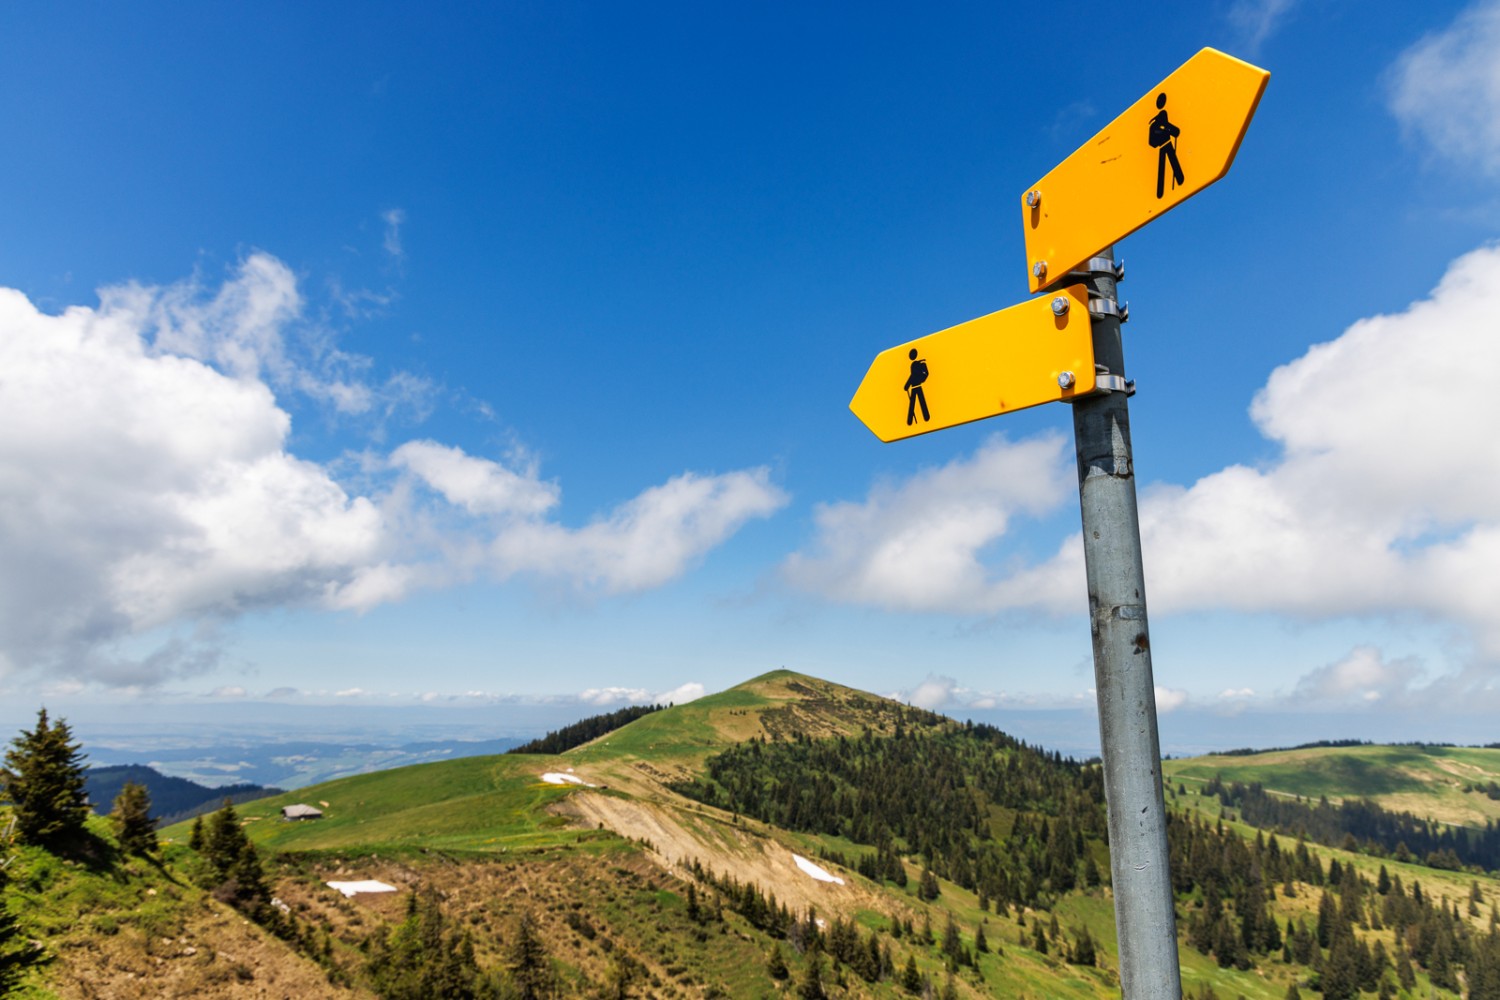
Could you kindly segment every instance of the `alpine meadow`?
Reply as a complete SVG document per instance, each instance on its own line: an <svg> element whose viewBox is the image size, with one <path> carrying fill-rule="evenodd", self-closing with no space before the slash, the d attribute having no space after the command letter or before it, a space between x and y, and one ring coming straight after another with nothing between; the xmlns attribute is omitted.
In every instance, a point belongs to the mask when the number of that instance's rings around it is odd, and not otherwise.
<svg viewBox="0 0 1500 1000"><path fill-rule="evenodd" d="M1500 1000L1500 481L1491 380L1500 358L1500 0L1247 0L1145 5L601 2L138 3L0 5L0 795L0 1000Z"/></svg>

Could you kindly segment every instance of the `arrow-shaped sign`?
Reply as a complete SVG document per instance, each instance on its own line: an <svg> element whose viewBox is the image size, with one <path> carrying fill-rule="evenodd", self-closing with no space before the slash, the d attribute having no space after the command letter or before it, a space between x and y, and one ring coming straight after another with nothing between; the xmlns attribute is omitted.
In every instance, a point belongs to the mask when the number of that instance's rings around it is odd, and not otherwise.
<svg viewBox="0 0 1500 1000"><path fill-rule="evenodd" d="M849 407L880 440L888 442L1049 402L1071 399L1095 391L1095 371L1086 286L1078 284L1046 297L1037 298L883 351L872 362Z"/></svg>
<svg viewBox="0 0 1500 1000"><path fill-rule="evenodd" d="M1211 48L1204 48L1021 195L1030 288L1033 292L1058 280L1097 252L1139 228L1223 176L1228 171L1270 76L1268 72Z"/></svg>

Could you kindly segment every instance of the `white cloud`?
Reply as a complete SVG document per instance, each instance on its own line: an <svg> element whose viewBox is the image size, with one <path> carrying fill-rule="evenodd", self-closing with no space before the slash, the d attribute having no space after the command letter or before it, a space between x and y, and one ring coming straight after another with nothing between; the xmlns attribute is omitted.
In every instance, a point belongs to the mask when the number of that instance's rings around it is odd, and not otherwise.
<svg viewBox="0 0 1500 1000"><path fill-rule="evenodd" d="M953 678L933 675L927 678L909 693L905 700L911 705L930 710L936 710L945 706L952 701L958 682Z"/></svg>
<svg viewBox="0 0 1500 1000"><path fill-rule="evenodd" d="M559 503L560 491L555 484L537 481L535 462L529 462L518 472L492 461L471 457L459 449L424 440L409 442L393 451L389 459L393 466L409 470L450 503L463 508L471 514L492 515L536 516L544 513Z"/></svg>
<svg viewBox="0 0 1500 1000"><path fill-rule="evenodd" d="M219 290L207 290L196 280L163 289L129 285L101 290L99 306L44 315L21 292L0 288L0 566L0 677L26 670L126 687L147 687L217 666L215 623L260 609L290 606L362 609L401 598L413 590L485 576L499 580L526 573L608 593L637 592L675 579L752 518L768 516L787 502L764 468L709 476L685 472L577 529L546 519L560 503L560 492L519 449L503 464L429 440L407 442L385 456L366 456L358 490L289 450L291 419L277 395L302 392L351 409L386 393L328 373L365 371L368 364L301 335L303 302L289 268L266 254L249 256ZM163 642L154 652L125 654L146 646L148 634Z"/></svg>
<svg viewBox="0 0 1500 1000"><path fill-rule="evenodd" d="M1227 609L1317 619L1411 614L1464 627L1489 663L1500 662L1500 623L1492 596L1500 592L1500 462L1491 461L1488 373L1500 370L1500 337L1494 336L1494 316L1500 313L1500 248L1484 247L1455 260L1433 293L1400 312L1366 319L1276 370L1250 406L1252 419L1281 455L1263 467L1234 465L1185 486L1160 485L1142 489L1141 520L1148 592L1154 614ZM1079 536L1064 539L1053 558L1031 566L1005 566L1003 555L981 562L979 551L1003 535L1006 483L1018 479L1057 484L1029 499L1032 510L1060 502L1068 466L1057 438L1014 444L990 442L971 460L894 485L878 484L863 504L834 504L820 510L817 557L794 556L787 569L791 581L838 599L904 609L968 614L1022 607L1062 613L1078 612L1085 578ZM992 495L968 511L962 501L987 485ZM944 480L952 471L977 482L965 491ZM980 473L1002 463L1012 465L1011 477Z"/></svg>
<svg viewBox="0 0 1500 1000"><path fill-rule="evenodd" d="M1156 708L1159 714L1167 714L1183 706L1189 699L1188 691L1170 688L1157 685L1154 690Z"/></svg>
<svg viewBox="0 0 1500 1000"><path fill-rule="evenodd" d="M785 577L795 585L838 600L904 610L980 611L1032 598L1008 582L996 579L980 559L981 551L1004 536L1014 515L1041 512L1058 505L1069 493L1071 481L1062 464L1067 442L1063 435L1051 434L1014 445L1001 435L990 438L972 458L956 460L939 469L924 470L903 483L879 483L862 503L821 504L814 513L818 534L808 550L791 555L782 566ZM1073 580L1066 592L1076 607L1079 588Z"/></svg>
<svg viewBox="0 0 1500 1000"><path fill-rule="evenodd" d="M235 699L242 699L246 697L248 693L244 687L236 685L224 685L214 689L208 696L212 698Z"/></svg>
<svg viewBox="0 0 1500 1000"><path fill-rule="evenodd" d="M368 499L349 497L319 466L297 459L284 448L291 422L258 372L285 365L278 325L292 315L297 300L278 265L254 257L196 314L181 288L157 292L136 286L103 291L99 310L74 307L58 315L44 315L16 290L0 290L0 557L0 655L13 666L79 670L122 684L140 684L205 667L192 643L179 643L172 658L131 663L108 655L111 641L173 622L314 598L380 548L380 513Z"/></svg>
<svg viewBox="0 0 1500 1000"><path fill-rule="evenodd" d="M1229 21L1241 34L1247 52L1252 55L1257 54L1265 42L1277 31L1297 5L1298 0L1235 0L1228 12Z"/></svg>
<svg viewBox="0 0 1500 1000"><path fill-rule="evenodd" d="M1377 648L1360 645L1339 661L1318 668L1301 677L1286 704L1298 707L1337 707L1366 706L1395 699L1399 703L1410 692L1413 682L1425 672L1421 664L1416 658L1403 658L1387 661Z"/></svg>
<svg viewBox="0 0 1500 1000"><path fill-rule="evenodd" d="M579 693L578 698L583 703L596 706L603 706L622 703L645 703L651 700L651 694L644 688L629 688L612 686L601 688L589 688Z"/></svg>
<svg viewBox="0 0 1500 1000"><path fill-rule="evenodd" d="M643 688L631 688L616 686L586 689L578 694L578 700L585 704L600 707L619 704L639 704L680 705L703 697L706 692L704 685L697 682L686 682L671 690L655 693Z"/></svg>
<svg viewBox="0 0 1500 1000"><path fill-rule="evenodd" d="M687 682L669 691L658 694L655 699L657 703L678 705L687 703L698 699L704 696L706 692L704 685L696 682Z"/></svg>
<svg viewBox="0 0 1500 1000"><path fill-rule="evenodd" d="M496 534L486 548L488 568L502 578L515 574L560 578L582 587L615 594L657 587L682 574L709 550L716 547L751 519L769 516L787 503L787 495L769 482L769 470L761 468L717 475L681 474L619 506L607 516L575 529L537 519L517 523Z"/></svg>
<svg viewBox="0 0 1500 1000"><path fill-rule="evenodd" d="M1491 175L1500 174L1500 58L1500 2L1485 0L1466 9L1447 27L1423 38L1400 55L1390 72L1390 108L1408 133L1423 140L1434 155L1464 168Z"/></svg>
<svg viewBox="0 0 1500 1000"><path fill-rule="evenodd" d="M385 227L382 244L384 251L397 261L403 260L405 255L401 237L401 228L406 220L406 212L398 207L384 211L381 215Z"/></svg>

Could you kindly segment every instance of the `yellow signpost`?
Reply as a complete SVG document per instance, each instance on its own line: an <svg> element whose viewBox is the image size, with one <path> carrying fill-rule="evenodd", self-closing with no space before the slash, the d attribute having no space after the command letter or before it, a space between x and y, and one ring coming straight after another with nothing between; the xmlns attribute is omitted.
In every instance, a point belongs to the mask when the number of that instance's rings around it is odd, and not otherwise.
<svg viewBox="0 0 1500 1000"><path fill-rule="evenodd" d="M1205 47L1021 196L1031 291L1049 294L882 352L871 365L849 406L863 423L888 442L1052 401L1071 401L1078 468L1083 550L1088 590L1122 996L1179 1000L1182 996L1136 494L1127 402L1134 384L1126 378L1120 326L1127 314L1118 304L1113 244L1226 174L1268 81L1269 72Z"/></svg>
<svg viewBox="0 0 1500 1000"><path fill-rule="evenodd" d="M1059 280L1098 251L1148 223L1227 173L1270 76L1269 72L1211 48L1204 48L1028 189L1021 197L1030 288L1034 292Z"/></svg>
<svg viewBox="0 0 1500 1000"><path fill-rule="evenodd" d="M1072 399L1095 391L1095 369L1086 287L1078 284L880 352L873 361L850 404L850 409L881 441L889 442L1037 405Z"/></svg>

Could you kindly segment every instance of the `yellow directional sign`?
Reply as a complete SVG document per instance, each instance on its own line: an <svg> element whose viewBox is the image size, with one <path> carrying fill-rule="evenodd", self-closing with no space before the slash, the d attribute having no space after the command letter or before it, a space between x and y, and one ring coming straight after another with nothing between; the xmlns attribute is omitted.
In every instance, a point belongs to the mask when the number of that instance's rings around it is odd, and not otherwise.
<svg viewBox="0 0 1500 1000"><path fill-rule="evenodd" d="M1033 292L1057 280L1102 249L1139 228L1223 176L1230 167L1269 78L1269 72L1210 48L1204 48L1035 184L1021 196L1030 286Z"/></svg>
<svg viewBox="0 0 1500 1000"><path fill-rule="evenodd" d="M1092 340L1085 285L1078 284L883 351L872 362L849 407L880 440L888 442L1048 402L1066 400L1093 392L1096 386Z"/></svg>

